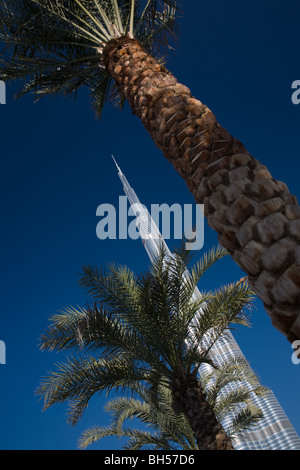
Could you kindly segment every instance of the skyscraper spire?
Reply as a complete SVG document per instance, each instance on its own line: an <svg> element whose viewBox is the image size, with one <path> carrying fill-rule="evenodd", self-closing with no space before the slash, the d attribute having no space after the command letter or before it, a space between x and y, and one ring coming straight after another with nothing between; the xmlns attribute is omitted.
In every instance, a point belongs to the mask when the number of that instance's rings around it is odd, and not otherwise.
<svg viewBox="0 0 300 470"><path fill-rule="evenodd" d="M145 206L141 203L132 187L118 165L114 157L112 157L118 170L118 175L122 183L124 191L129 201L131 209L137 220L137 227L139 231L142 242L152 263L162 250L171 257L171 253L157 226Z"/></svg>
<svg viewBox="0 0 300 470"><path fill-rule="evenodd" d="M119 173L122 174L122 172L115 159L113 155L111 155L114 162L117 168Z"/></svg>
<svg viewBox="0 0 300 470"><path fill-rule="evenodd" d="M300 450L300 439L276 398L271 390L266 397L259 397L253 394L252 403L263 411L263 417L253 430L243 431L237 438L233 439L233 444L236 450ZM137 225L143 244L152 263L158 255L162 246L164 251L169 256L173 256L145 206L141 204L135 192L128 182L117 163L114 157L112 157L118 170L118 175L123 185L124 191L128 199L134 214L137 218ZM216 364L220 364L224 361L237 358L245 358L230 330L226 330L226 337L222 338L216 342L210 351L210 356ZM194 298L199 299L202 295L197 287L194 292ZM222 423L225 430L231 423L231 421ZM250 383L245 383L244 385L252 390ZM235 386L229 385L233 391Z"/></svg>

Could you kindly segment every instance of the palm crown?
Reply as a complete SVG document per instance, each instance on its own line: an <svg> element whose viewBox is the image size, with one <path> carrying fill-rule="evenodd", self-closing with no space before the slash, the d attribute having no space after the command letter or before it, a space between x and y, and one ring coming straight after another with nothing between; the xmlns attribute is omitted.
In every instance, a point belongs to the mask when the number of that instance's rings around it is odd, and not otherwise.
<svg viewBox="0 0 300 470"><path fill-rule="evenodd" d="M38 97L62 91L67 94L75 94L80 86L85 85L90 89L93 106L99 116L107 97L118 100L122 99L116 86L112 87L112 81L102 62L102 52L106 44L113 39L122 36L136 37L145 49L152 53L157 50L157 45L163 43L168 33L174 31L176 2L172 0L161 1L153 0L143 1L135 0L8 0L0 0L0 39L6 43L0 62L0 77L4 80L25 78L26 82L17 96L33 91Z"/></svg>
<svg viewBox="0 0 300 470"><path fill-rule="evenodd" d="M204 364L215 366L209 354L211 348L231 323L249 324L244 312L254 295L245 282L233 283L212 292L202 293L201 299L194 301L193 296L196 286L206 269L227 254L226 250L219 248L210 252L191 268L190 277L186 277L186 258L180 253L168 260L163 252L147 274L137 277L127 268L113 266L107 271L86 267L81 278L81 284L88 289L94 304L81 309L70 307L52 318L52 323L42 337L42 347L51 350L74 350L80 353L80 357L71 357L65 362L58 365L58 369L43 380L38 392L44 398L46 407L65 401L70 401L69 419L72 424L76 423L93 395L102 391L136 389L141 383L155 390L162 385L169 388L180 412L180 398L184 396L185 381L188 390L194 387L201 395L200 399L206 401L196 378L200 367Z"/></svg>

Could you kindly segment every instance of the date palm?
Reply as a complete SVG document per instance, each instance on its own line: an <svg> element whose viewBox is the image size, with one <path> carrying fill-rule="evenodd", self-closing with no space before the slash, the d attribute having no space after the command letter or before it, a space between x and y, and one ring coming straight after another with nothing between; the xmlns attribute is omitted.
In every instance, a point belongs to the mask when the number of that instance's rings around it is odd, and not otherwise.
<svg viewBox="0 0 300 470"><path fill-rule="evenodd" d="M5 80L26 78L26 82L20 94L33 91L38 97L59 92L74 93L84 84L90 88L94 107L100 116L105 99L109 97L122 101L127 100L133 112L139 117L157 145L183 178L198 203L204 203L208 224L217 231L220 243L229 250L236 263L247 273L251 287L263 302L274 326L292 341L300 336L300 211L297 201L283 182L276 181L265 166L251 156L242 144L218 123L210 109L192 96L189 89L178 82L162 63L154 58L157 49L174 29L176 8L176 0L0 0L0 38L7 44L1 58L0 79Z"/></svg>
<svg viewBox="0 0 300 470"><path fill-rule="evenodd" d="M192 267L190 279L186 279L186 266L181 254L169 259L162 254L156 261L148 274L137 277L126 267L111 266L107 271L91 267L84 268L80 283L87 288L93 303L82 309L69 307L53 317L52 323L41 339L42 348L52 350L64 350L73 349L81 353L79 357L75 356L58 365L57 369L42 381L37 393L44 397L45 408L64 401L70 401L69 421L76 423L93 395L102 391L131 389L143 384L156 390L161 383L172 392L172 403L176 411L184 414L190 425L199 449L214 449L223 450L232 449L231 440L216 417L212 405L207 401L204 390L197 377L199 368L206 364L211 367L215 366L209 356L210 349L232 323L249 324L244 312L254 295L245 281L231 284L211 292L203 293L201 300L193 300L193 293L200 278L208 267L227 253L223 248L211 252Z"/></svg>
<svg viewBox="0 0 300 470"><path fill-rule="evenodd" d="M184 414L175 412L172 405L172 394L166 386L158 386L156 391L140 386L137 390L138 397L120 397L110 400L105 406L105 410L113 415L111 426L93 426L82 433L79 440L79 447L83 449L105 437L117 436L127 439L123 449L130 450L148 449L165 450L198 450L190 424ZM242 385L246 376L253 384L253 393L261 395L265 390L260 385L247 364L238 361L223 364L217 370L201 375L201 383L205 391L207 399L212 406L215 414L219 421L223 420L237 409L227 429L227 434L231 437L237 437L239 433L256 425L262 416L261 410L251 403L251 392ZM135 429L125 426L126 421L136 417L147 429ZM233 382L236 383L240 382L239 386L233 391L226 391L226 387Z"/></svg>

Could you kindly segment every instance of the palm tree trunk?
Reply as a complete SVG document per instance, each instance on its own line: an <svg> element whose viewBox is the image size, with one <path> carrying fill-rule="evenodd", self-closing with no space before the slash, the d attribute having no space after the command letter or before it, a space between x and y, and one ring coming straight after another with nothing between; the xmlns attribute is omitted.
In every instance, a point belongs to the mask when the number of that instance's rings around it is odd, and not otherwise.
<svg viewBox="0 0 300 470"><path fill-rule="evenodd" d="M210 404L206 401L201 389L194 375L191 374L187 377L177 378L172 385L173 401L175 411L184 413L188 420L193 431L199 450L234 450L230 439L226 434L222 426L217 420Z"/></svg>
<svg viewBox="0 0 300 470"><path fill-rule="evenodd" d="M197 203L203 203L208 225L217 231L220 243L227 248L238 265L247 273L250 286L263 302L274 326L287 336L290 341L300 337L300 210L295 196L291 195L285 184L272 178L267 168L251 156L240 142L229 134L217 121L211 110L194 98L187 87L177 82L176 78L162 65L144 51L138 41L126 36L109 42L104 50L105 65L109 73L119 86L130 105L133 112L140 118L156 144L185 180Z"/></svg>

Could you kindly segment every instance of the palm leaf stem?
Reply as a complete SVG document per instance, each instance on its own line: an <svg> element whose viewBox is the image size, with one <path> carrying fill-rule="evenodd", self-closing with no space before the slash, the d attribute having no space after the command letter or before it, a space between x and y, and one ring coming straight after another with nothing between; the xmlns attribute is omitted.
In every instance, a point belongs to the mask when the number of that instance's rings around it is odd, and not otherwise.
<svg viewBox="0 0 300 470"><path fill-rule="evenodd" d="M130 17L129 32L129 36L132 37L133 37L133 30L134 20L135 4L135 0L131 0L131 8Z"/></svg>
<svg viewBox="0 0 300 470"><path fill-rule="evenodd" d="M107 41L107 37L103 35L97 30L93 29L89 24L80 17L73 12L69 10L65 7L61 5L62 10L67 12L69 14L71 13L74 18L79 21L87 27L87 28L92 29L94 34L91 33L77 23L69 19L58 11L53 12L53 11L48 8L37 0L32 0L34 3L50 12L55 13L56 16L62 20L76 29L83 32L89 36L90 36L90 38L94 39L95 43L99 45L99 39L101 39L101 41Z"/></svg>
<svg viewBox="0 0 300 470"><path fill-rule="evenodd" d="M124 31L121 18L119 7L117 1L118 0L113 0L113 4L115 15L117 25L121 35L125 34L124 33Z"/></svg>
<svg viewBox="0 0 300 470"><path fill-rule="evenodd" d="M76 4L84 11L93 22L101 31L105 37L109 40L111 39L111 37L103 27L99 21L85 8L79 0L75 0ZM105 19L104 12L101 13L102 10L99 6L99 12L101 15L109 31L110 27L109 22L107 25ZM95 0L95 4L98 6L97 0Z"/></svg>
<svg viewBox="0 0 300 470"><path fill-rule="evenodd" d="M100 14L103 21L106 26L108 31L112 31L112 27L111 22L108 18L105 12L101 7L99 4L98 0L94 0L94 2ZM112 36L107 34L108 38L108 40L112 39Z"/></svg>

